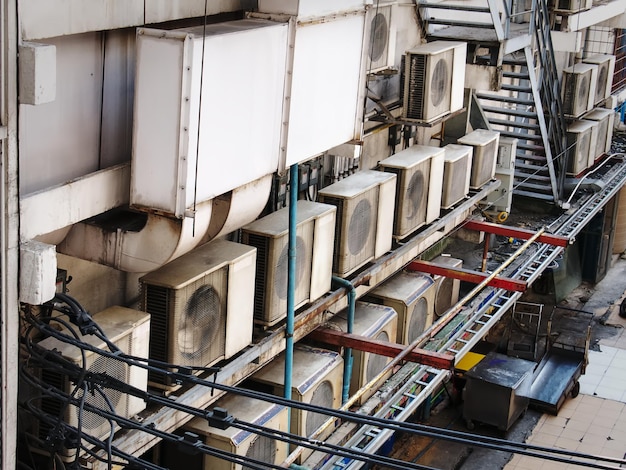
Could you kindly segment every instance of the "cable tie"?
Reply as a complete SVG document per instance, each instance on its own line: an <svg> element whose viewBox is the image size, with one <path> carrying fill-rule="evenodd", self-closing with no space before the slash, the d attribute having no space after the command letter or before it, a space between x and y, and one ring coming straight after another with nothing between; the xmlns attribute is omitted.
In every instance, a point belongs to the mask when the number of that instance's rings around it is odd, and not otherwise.
<svg viewBox="0 0 626 470"><path fill-rule="evenodd" d="M226 409L219 407L215 407L212 412L207 413L208 426L224 430L230 427L234 420L233 416L228 414L228 412Z"/></svg>

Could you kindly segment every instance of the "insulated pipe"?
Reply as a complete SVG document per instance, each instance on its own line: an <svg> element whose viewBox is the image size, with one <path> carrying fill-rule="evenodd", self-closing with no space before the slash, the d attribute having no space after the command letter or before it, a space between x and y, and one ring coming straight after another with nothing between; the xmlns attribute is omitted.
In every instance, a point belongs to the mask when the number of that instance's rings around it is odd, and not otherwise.
<svg viewBox="0 0 626 470"><path fill-rule="evenodd" d="M347 320L347 333L353 333L353 329L355 313L356 295L356 289L350 281L336 276L332 276L332 280L343 287L347 290L348 313ZM342 404L346 403L350 398L349 391L352 373L353 357L351 348L344 348L344 366L343 383Z"/></svg>
<svg viewBox="0 0 626 470"><path fill-rule="evenodd" d="M298 164L294 164L290 168L289 218L288 255L288 279L287 302L287 313L285 333L286 340L285 353L284 384L284 398L291 399L293 363L293 342L295 311L295 300L297 240L296 236L298 185L299 180L298 169ZM288 423L292 422L291 421L290 409Z"/></svg>
<svg viewBox="0 0 626 470"><path fill-rule="evenodd" d="M392 368L399 364L408 354L412 350L434 336L452 320L461 310L464 305L475 296L518 257L545 232L545 228L542 228L522 245L502 264L471 291L452 308L445 313L438 321L435 327L430 329L423 333L412 342L380 371L379 374L358 390L347 402L343 404L340 410L347 410L364 394L369 390ZM305 448L299 446L291 452L281 465L292 465ZM336 417L331 417L324 422L310 438L314 439L335 422Z"/></svg>

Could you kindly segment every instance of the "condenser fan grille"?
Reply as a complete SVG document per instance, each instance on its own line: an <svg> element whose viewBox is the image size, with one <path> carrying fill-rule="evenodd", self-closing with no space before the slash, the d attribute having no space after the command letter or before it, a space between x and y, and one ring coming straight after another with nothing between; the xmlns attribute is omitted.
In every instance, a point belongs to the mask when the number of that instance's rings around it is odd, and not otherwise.
<svg viewBox="0 0 626 470"><path fill-rule="evenodd" d="M274 288L277 295L280 299L286 299L288 290L288 243L285 243L279 256L276 268L276 274ZM307 249L305 240L300 236L296 236L296 285L298 287L305 271L306 261L305 254ZM288 242L287 238L284 242Z"/></svg>
<svg viewBox="0 0 626 470"><path fill-rule="evenodd" d="M405 79L408 85L404 91L408 101L405 112L408 118L413 119L424 119L424 110L426 103L425 97L426 91L426 74L427 56L417 54L409 56L409 70L408 75Z"/></svg>
<svg viewBox="0 0 626 470"><path fill-rule="evenodd" d="M578 166L582 165L585 166L588 160L588 156L590 149L590 132L588 131L579 136L578 143L576 146L576 158Z"/></svg>
<svg viewBox="0 0 626 470"><path fill-rule="evenodd" d="M255 285L254 306L254 318L259 319L263 319L266 301L266 294L265 283L268 275L268 271L270 255L270 238L247 232L244 236L244 243L257 248Z"/></svg>
<svg viewBox="0 0 626 470"><path fill-rule="evenodd" d="M432 74L430 94L431 102L434 107L439 107L442 103L448 93L449 74L448 69L448 65L445 60L442 58L437 61Z"/></svg>
<svg viewBox="0 0 626 470"><path fill-rule="evenodd" d="M274 463L276 460L276 451L277 447L274 439L272 439L266 436L257 436L250 444L245 456L266 463ZM251 467L242 466L242 470L252 470Z"/></svg>
<svg viewBox="0 0 626 470"><path fill-rule="evenodd" d="M203 367L213 363L223 357L225 350L225 328L226 312L227 268L225 267L207 274L179 289L148 285L144 286L144 301L145 309L151 316L150 345L150 358L157 359L176 364ZM149 380L155 383L169 383L163 374L154 373L149 371Z"/></svg>
<svg viewBox="0 0 626 470"><path fill-rule="evenodd" d="M428 308L428 303L425 298L421 297L415 303L411 311L408 322L407 345L413 341L424 332L427 320Z"/></svg>
<svg viewBox="0 0 626 470"><path fill-rule="evenodd" d="M467 156L454 162L445 163L444 176L444 184L442 198L442 207L448 209L461 200L466 196L465 189L469 168L468 170Z"/></svg>
<svg viewBox="0 0 626 470"><path fill-rule="evenodd" d="M366 244L370 235L371 222L372 218L372 207L370 202L366 199L361 199L357 204L354 210L350 216L347 238L348 244L348 250L350 254L354 256L359 254L362 251Z"/></svg>
<svg viewBox="0 0 626 470"><path fill-rule="evenodd" d="M389 33L389 28L387 18L384 13L379 12L373 17L371 24L371 42L372 40L369 57L372 62L372 66L375 67L376 63L382 58L384 58L384 54L387 50L388 37Z"/></svg>
<svg viewBox="0 0 626 470"><path fill-rule="evenodd" d="M475 151L474 164L472 170L471 186L475 187L479 187L483 185L491 179L493 175L497 149L497 141L494 139L483 146L477 147Z"/></svg>
<svg viewBox="0 0 626 470"><path fill-rule="evenodd" d="M327 408L334 408L333 403L333 398L334 396L332 384L328 381L324 381L318 385L318 386L313 393L309 404ZM308 412L306 416L306 423L305 428L306 436L311 436L326 420L329 416L319 413Z"/></svg>
<svg viewBox="0 0 626 470"><path fill-rule="evenodd" d="M373 354L369 354L368 357L366 369L366 373L365 377L367 382L368 382L375 378L382 370L391 359L384 356ZM386 331L381 331L378 335L374 338L381 341L389 342L390 340L389 336Z"/></svg>
<svg viewBox="0 0 626 470"><path fill-rule="evenodd" d="M450 278L443 278L440 282L437 290L434 308L435 314L439 317L452 306L452 295L454 287L454 279Z"/></svg>

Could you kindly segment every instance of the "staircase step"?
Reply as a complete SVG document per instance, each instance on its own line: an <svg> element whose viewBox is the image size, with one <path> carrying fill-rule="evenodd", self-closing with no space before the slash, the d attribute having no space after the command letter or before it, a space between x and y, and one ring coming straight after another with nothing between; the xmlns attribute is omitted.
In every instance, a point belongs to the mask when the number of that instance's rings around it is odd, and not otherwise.
<svg viewBox="0 0 626 470"><path fill-rule="evenodd" d="M487 118L491 125L492 124L500 125L515 128L520 128L536 130L540 129L539 125L534 123L511 120L492 118Z"/></svg>
<svg viewBox="0 0 626 470"><path fill-rule="evenodd" d="M534 152L540 152L544 153L545 151L544 147L541 145L532 144L523 142L518 142L517 146L518 150L522 150Z"/></svg>
<svg viewBox="0 0 626 470"><path fill-rule="evenodd" d="M516 180L514 184L516 189L529 190L535 191L541 193L546 193L551 192L551 186L549 182L543 183L534 183L529 180L519 180L521 181Z"/></svg>
<svg viewBox="0 0 626 470"><path fill-rule="evenodd" d="M516 154L516 161L520 163L520 164L525 163L543 166L546 164L547 160L545 156L532 153L527 153L525 154Z"/></svg>
<svg viewBox="0 0 626 470"><path fill-rule="evenodd" d="M495 113L505 115L521 117L535 119L537 116L536 112L532 111L528 111L514 108L502 107L486 106L482 106L483 111L491 113Z"/></svg>
<svg viewBox="0 0 626 470"><path fill-rule="evenodd" d="M501 87L502 90L513 91L519 93L531 93L533 89L529 86L525 86L506 84L502 84Z"/></svg>
<svg viewBox="0 0 626 470"><path fill-rule="evenodd" d="M503 71L502 74L503 77L510 78L525 80L529 80L529 74L526 72L521 72Z"/></svg>
<svg viewBox="0 0 626 470"><path fill-rule="evenodd" d="M534 100L523 99L507 96L490 94L486 93L476 93L476 96L481 99L508 103L525 105L530 106L534 106Z"/></svg>

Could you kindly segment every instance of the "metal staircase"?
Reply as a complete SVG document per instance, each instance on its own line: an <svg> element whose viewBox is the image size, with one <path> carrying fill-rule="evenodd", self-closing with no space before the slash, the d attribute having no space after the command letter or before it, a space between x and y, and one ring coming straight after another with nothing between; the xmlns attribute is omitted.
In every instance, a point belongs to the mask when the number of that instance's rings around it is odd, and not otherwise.
<svg viewBox="0 0 626 470"><path fill-rule="evenodd" d="M454 39L468 42L468 62L498 66L503 70L500 91L476 91L476 95L491 128L500 131L501 135L518 139L516 159L514 194L534 198L553 203L560 203L563 197L566 161L565 150L565 123L561 110L560 88L552 48L549 13L546 0L534 0L530 11L512 13L509 3L505 0L499 12L495 6L495 0L487 0L487 7L466 7L448 2L436 4L425 2L419 2L419 16L425 23L424 29L428 39ZM456 22L441 18L450 7L456 9L456 18L481 14L482 22ZM513 40L522 31L528 31L533 40L525 42ZM487 56L479 54L486 48L490 51ZM487 24L490 17L493 24Z"/></svg>

